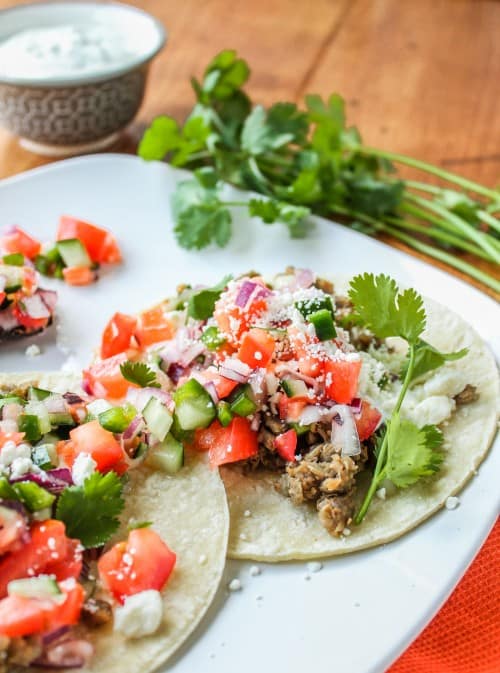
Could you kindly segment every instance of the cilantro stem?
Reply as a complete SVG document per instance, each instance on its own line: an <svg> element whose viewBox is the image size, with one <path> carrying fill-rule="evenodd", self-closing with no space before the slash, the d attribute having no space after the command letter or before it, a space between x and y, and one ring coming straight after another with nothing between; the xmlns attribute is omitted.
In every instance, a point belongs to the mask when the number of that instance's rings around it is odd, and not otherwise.
<svg viewBox="0 0 500 673"><path fill-rule="evenodd" d="M484 196L494 201L500 201L500 194L477 183L426 162L403 155L364 146L360 146L359 152L365 155L372 155L392 161L401 163L411 167L419 169L461 186L463 188Z"/></svg>
<svg viewBox="0 0 500 673"><path fill-rule="evenodd" d="M378 455L371 483L360 508L354 519L355 524L359 525L365 517L375 493L384 477L384 470L387 460L386 460L388 448L388 428L386 423L384 437ZM406 373L392 416L399 413L405 396L412 378L415 362L415 344L409 344L409 358L408 367Z"/></svg>
<svg viewBox="0 0 500 673"><path fill-rule="evenodd" d="M479 219L486 224L487 224L494 230L498 233L500 233L500 223L490 212L484 211L479 211L477 214Z"/></svg>
<svg viewBox="0 0 500 673"><path fill-rule="evenodd" d="M408 194L406 198L415 204L431 211L440 216L451 225L457 229L465 236L472 240L486 252L490 254L493 260L500 265L500 253L496 245L489 241L490 237L479 231L458 216L433 201L416 196L412 194Z"/></svg>
<svg viewBox="0 0 500 673"><path fill-rule="evenodd" d="M491 256L473 244L468 242L453 234L413 222L406 219L387 216L386 218L387 222L401 228L423 234L429 237L449 244L456 248L458 248L476 255L487 261L492 261Z"/></svg>
<svg viewBox="0 0 500 673"><path fill-rule="evenodd" d="M377 231L385 232L404 242L411 247L422 253L439 260L460 271L469 275L495 291L500 293L500 282L487 274L476 267L453 255L426 244L400 231L396 228L380 221L364 213L339 206L330 204L330 212L342 215L352 218L357 219L370 225Z"/></svg>

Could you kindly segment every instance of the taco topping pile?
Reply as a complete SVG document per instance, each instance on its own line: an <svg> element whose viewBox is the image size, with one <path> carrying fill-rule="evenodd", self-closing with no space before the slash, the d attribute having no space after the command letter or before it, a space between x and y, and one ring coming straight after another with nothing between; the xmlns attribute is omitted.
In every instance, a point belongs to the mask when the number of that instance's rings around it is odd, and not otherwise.
<svg viewBox="0 0 500 673"><path fill-rule="evenodd" d="M176 556L146 521L130 529L126 539L103 550L104 546L117 531L126 493L126 473L144 461L151 467L166 470L180 467L182 456L165 453L163 458L156 459L156 448L166 436L170 414L161 397L143 394L144 409L142 415L132 404L113 405L102 399L85 398L73 393L61 394L34 387L24 390L8 390L0 398L0 671L10 670L10 666L81 667L92 657L93 647L76 625L97 628L114 620L114 628L126 637L140 637L155 632L164 617L160 594L175 566Z"/></svg>
<svg viewBox="0 0 500 673"><path fill-rule="evenodd" d="M171 440L208 452L213 468L225 464L242 471L273 471L276 476L276 487L296 505L313 504L323 525L333 535L348 534L351 521L361 522L376 491L388 484L402 489L440 469L442 434L436 425L450 416L457 402L446 396L424 413L414 383L449 359L464 357L466 350L450 354L439 353L422 339L426 319L422 299L411 289L400 293L393 279L365 274L352 280L348 297L336 296L331 282L316 278L310 271L290 269L266 283L257 273L233 280L229 277L213 288L180 287L176 297L137 317L116 313L104 331L100 358L84 375L89 393L119 398L130 393L130 384L139 387L158 386L172 395L173 422L169 433ZM367 494L360 489L359 475L364 471L371 480ZM410 409L403 417L399 412L405 397ZM392 346L389 337L398 337Z"/></svg>

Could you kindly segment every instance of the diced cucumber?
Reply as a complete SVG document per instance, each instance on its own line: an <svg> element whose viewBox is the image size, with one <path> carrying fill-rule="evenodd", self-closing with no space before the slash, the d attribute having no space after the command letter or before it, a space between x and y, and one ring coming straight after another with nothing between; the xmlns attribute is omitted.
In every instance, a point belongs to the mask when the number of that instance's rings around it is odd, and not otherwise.
<svg viewBox="0 0 500 673"><path fill-rule="evenodd" d="M209 394L201 384L194 379L190 379L178 388L174 395L174 400L176 405L175 416L179 429L183 431L188 431L207 427L214 419L216 415L216 409L212 399Z"/></svg>
<svg viewBox="0 0 500 673"><path fill-rule="evenodd" d="M22 267L11 265L0 264L0 275L5 278L5 284L4 291L9 294L22 288L24 276L24 272Z"/></svg>
<svg viewBox="0 0 500 673"><path fill-rule="evenodd" d="M307 396L308 392L307 386L304 381L296 379L289 378L285 378L281 380L281 386L288 397L292 397L301 396L299 397Z"/></svg>
<svg viewBox="0 0 500 673"><path fill-rule="evenodd" d="M24 481L13 484L12 486L18 497L28 509L32 512L44 509L51 506L55 500L55 496L34 482L30 481Z"/></svg>
<svg viewBox="0 0 500 673"><path fill-rule="evenodd" d="M238 387L231 395L229 399L229 408L232 414L235 414L244 417L248 416L255 412L257 408L257 405L253 396L252 390L249 384L247 384Z"/></svg>
<svg viewBox="0 0 500 673"><path fill-rule="evenodd" d="M48 470L57 467L58 462L57 459L57 453L55 448L55 444L40 444L33 448L31 455L32 462L43 470Z"/></svg>
<svg viewBox="0 0 500 673"><path fill-rule="evenodd" d="M218 403L217 408L217 416L219 421L223 427L227 427L230 423L233 418L233 415L231 411L229 403L223 400Z"/></svg>
<svg viewBox="0 0 500 673"><path fill-rule="evenodd" d="M47 445L45 444L56 446L57 444L61 439L61 438L58 433L51 432L44 435L40 441L41 442L37 445Z"/></svg>
<svg viewBox="0 0 500 673"><path fill-rule="evenodd" d="M60 426L75 426L76 424L70 412L50 413L49 411L49 418L52 428L56 428Z"/></svg>
<svg viewBox="0 0 500 673"><path fill-rule="evenodd" d="M24 266L24 255L20 253L13 253L4 255L2 260L4 264L15 266Z"/></svg>
<svg viewBox="0 0 500 673"><path fill-rule="evenodd" d="M169 434L163 442L151 449L145 461L146 464L153 469L172 474L178 472L184 464L184 449L182 444Z"/></svg>
<svg viewBox="0 0 500 673"><path fill-rule="evenodd" d="M6 477L0 475L0 499L9 500L17 500L18 496Z"/></svg>
<svg viewBox="0 0 500 673"><path fill-rule="evenodd" d="M0 400L0 410L4 405L15 404L23 405L25 404L25 400L17 396L9 396L1 399Z"/></svg>
<svg viewBox="0 0 500 673"><path fill-rule="evenodd" d="M322 309L309 315L308 319L314 326L317 338L321 341L331 340L337 336L332 314L326 309Z"/></svg>
<svg viewBox="0 0 500 673"><path fill-rule="evenodd" d="M38 422L39 430L42 435L50 432L51 428L51 421L49 417L49 413L44 403L39 401L29 401L24 410L24 414L36 416L38 418Z"/></svg>
<svg viewBox="0 0 500 673"><path fill-rule="evenodd" d="M41 401L47 398L53 394L51 391L45 390L34 386L30 386L28 390L28 400L33 401Z"/></svg>
<svg viewBox="0 0 500 673"><path fill-rule="evenodd" d="M333 315L334 311L332 301L329 296L325 295L325 296L307 300L302 300L295 303L295 306L305 319L309 319L309 316L314 313L321 310L326 310Z"/></svg>
<svg viewBox="0 0 500 673"><path fill-rule="evenodd" d="M28 598L45 599L49 599L56 602L61 601L65 601L66 596L60 589L56 580L52 577L48 575L39 575L41 576L10 581L7 586L8 595L12 596L14 595Z"/></svg>
<svg viewBox="0 0 500 673"><path fill-rule="evenodd" d="M87 409L89 413L93 416L98 417L102 413L114 407L108 401L104 399L96 399L87 405Z"/></svg>
<svg viewBox="0 0 500 673"><path fill-rule="evenodd" d="M98 419L102 427L114 433L121 433L125 431L138 412L136 410L132 405L125 405L122 407L113 407L99 414Z"/></svg>
<svg viewBox="0 0 500 673"><path fill-rule="evenodd" d="M40 429L39 421L38 416L30 414L21 414L18 418L18 426L19 432L25 432L25 440L29 442L35 442L39 440L43 434Z"/></svg>
<svg viewBox="0 0 500 673"><path fill-rule="evenodd" d="M85 247L79 239L65 239L57 242L57 248L60 255L66 266L71 267L91 267L92 263Z"/></svg>
<svg viewBox="0 0 500 673"><path fill-rule="evenodd" d="M173 421L172 415L168 410L165 405L161 403L159 399L155 397L151 397L142 412L148 428L155 438L161 442L165 439L169 431Z"/></svg>

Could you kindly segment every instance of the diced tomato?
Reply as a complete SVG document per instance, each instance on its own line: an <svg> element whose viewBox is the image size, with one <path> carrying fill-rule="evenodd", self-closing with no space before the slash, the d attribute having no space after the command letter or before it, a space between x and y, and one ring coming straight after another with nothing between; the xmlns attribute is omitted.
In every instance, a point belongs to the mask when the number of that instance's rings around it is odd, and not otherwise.
<svg viewBox="0 0 500 673"><path fill-rule="evenodd" d="M33 238L17 226L14 226L9 233L1 237L0 242L0 246L5 253L20 253L31 260L40 253L41 247L40 242Z"/></svg>
<svg viewBox="0 0 500 673"><path fill-rule="evenodd" d="M297 396L298 397L289 398L283 393L279 399L278 406L279 415L281 419L291 423L294 422L298 422L305 407L313 402L309 398Z"/></svg>
<svg viewBox="0 0 500 673"><path fill-rule="evenodd" d="M243 336L248 330L252 324L267 308L267 302L265 297L256 297L247 304L246 308L241 308L234 303L240 287L245 282L249 281L265 287L264 281L260 277L255 277L250 279L246 278L241 279L239 285L230 292L226 292L221 295L215 306L214 316L220 329L230 344L238 344Z"/></svg>
<svg viewBox="0 0 500 673"><path fill-rule="evenodd" d="M216 389L217 394L219 399L223 399L227 397L234 389L238 384L238 382L234 381L219 374L216 370L212 369L208 369L203 372L203 378L208 381L212 381Z"/></svg>
<svg viewBox="0 0 500 673"><path fill-rule="evenodd" d="M257 433L251 429L250 423L246 417L235 417L227 427L223 427L218 421L214 421L207 429L197 430L195 434L195 443L197 450L208 450L210 464L213 468L226 463L230 463L248 458L257 454L258 448Z"/></svg>
<svg viewBox="0 0 500 673"><path fill-rule="evenodd" d="M57 236L57 240L71 239L76 238L82 242L86 249L92 261L98 263L115 263L121 261L121 254L114 236L106 230L84 221L68 216L61 216Z"/></svg>
<svg viewBox="0 0 500 673"><path fill-rule="evenodd" d="M66 596L65 600L61 603L47 599L27 598L13 595L0 600L0 634L12 638L51 631L61 627L76 624L79 620L81 609L84 599L84 592L82 587L71 579L69 582L61 583L60 588Z"/></svg>
<svg viewBox="0 0 500 673"><path fill-rule="evenodd" d="M103 584L114 597L123 604L125 597L150 589L161 590L167 581L175 565L177 555L166 545L155 531L149 528L140 528L130 531L128 540L115 545L101 556L98 562L98 569L100 578Z"/></svg>
<svg viewBox="0 0 500 673"><path fill-rule="evenodd" d="M8 432L6 433L2 430L0 430L0 450L7 441L13 441L17 446L22 441L25 435L25 432Z"/></svg>
<svg viewBox="0 0 500 673"><path fill-rule="evenodd" d="M314 356L311 347L315 344L320 343L317 337L312 335L305 335L295 328L291 327L287 329L293 351L297 360L299 370L304 376L317 377L323 373L325 362Z"/></svg>
<svg viewBox="0 0 500 673"><path fill-rule="evenodd" d="M124 352L97 362L87 369L83 371L83 380L90 393L98 397L103 397L115 399L123 398L126 394L128 389L134 385L125 379L122 374L120 369L120 365L127 361L127 356Z"/></svg>
<svg viewBox="0 0 500 673"><path fill-rule="evenodd" d="M0 561L0 598L7 594L7 586L10 581L28 576L32 573L36 575L42 573L47 565L56 560L60 560L66 557L68 547L64 524L59 521L50 519L42 522L35 522L31 527L31 539L19 550L8 555ZM48 539L52 539L49 547Z"/></svg>
<svg viewBox="0 0 500 673"><path fill-rule="evenodd" d="M0 292L0 306L2 305L5 300L7 295L6 294L5 292Z"/></svg>
<svg viewBox="0 0 500 673"><path fill-rule="evenodd" d="M76 427L70 431L70 441L65 449L64 456L66 464L71 468L78 454L84 453L89 454L97 464L97 470L100 472L106 472L114 468L124 457L122 448L112 433L101 426L98 420L95 420Z"/></svg>
<svg viewBox="0 0 500 673"><path fill-rule="evenodd" d="M325 362L325 382L326 394L333 400L340 404L350 404L356 395L358 386L358 379L362 364L361 360L356 361L336 360Z"/></svg>
<svg viewBox="0 0 500 673"><path fill-rule="evenodd" d="M80 576L82 568L82 546L78 540L67 538L66 553L65 558L52 561L47 564L44 569L44 574L53 575L59 582L70 578L76 579Z"/></svg>
<svg viewBox="0 0 500 673"><path fill-rule="evenodd" d="M84 286L92 284L96 279L96 273L92 268L82 266L65 267L62 272L66 283L73 286Z"/></svg>
<svg viewBox="0 0 500 673"><path fill-rule="evenodd" d="M12 312L14 316L20 324L29 329L41 329L47 326L49 321L49 317L37 318L33 318L23 310L21 303L14 303L12 306Z"/></svg>
<svg viewBox="0 0 500 673"><path fill-rule="evenodd" d="M286 432L277 436L274 441L275 447L279 455L285 460L290 462L295 461L295 453L297 445L297 434L295 430L291 429Z"/></svg>
<svg viewBox="0 0 500 673"><path fill-rule="evenodd" d="M367 439L371 436L376 429L383 415L376 409L363 399L360 414L354 414L355 423L360 441Z"/></svg>
<svg viewBox="0 0 500 673"><path fill-rule="evenodd" d="M131 345L131 341L137 322L137 317L117 312L112 317L106 326L103 332L101 344L101 358L105 359L126 351Z"/></svg>
<svg viewBox="0 0 500 673"><path fill-rule="evenodd" d="M243 362L253 369L260 367L266 367L272 359L275 347L275 341L271 334L267 331L259 328L252 328L243 336L237 357Z"/></svg>
<svg viewBox="0 0 500 673"><path fill-rule="evenodd" d="M166 318L163 306L159 306L139 314L135 335L140 347L144 348L152 344L171 339L175 333L175 326Z"/></svg>

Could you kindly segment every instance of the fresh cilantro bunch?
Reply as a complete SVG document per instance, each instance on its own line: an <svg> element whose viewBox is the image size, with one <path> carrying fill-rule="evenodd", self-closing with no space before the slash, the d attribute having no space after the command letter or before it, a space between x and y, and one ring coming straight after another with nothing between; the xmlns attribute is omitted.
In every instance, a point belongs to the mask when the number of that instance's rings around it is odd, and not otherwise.
<svg viewBox="0 0 500 673"><path fill-rule="evenodd" d="M360 523L366 514L375 493L385 479L390 479L397 488L406 488L422 478L433 474L439 469L443 457L439 450L443 440L442 432L434 425L426 425L420 428L412 422L401 417L400 411L409 386L419 377L439 367L447 360L456 360L465 356L467 349L447 354L440 353L421 338L426 326L426 316L422 297L411 288L400 292L395 281L386 275L365 274L354 277L350 283L349 296L354 306L354 320L366 326L379 338L399 336L408 342L408 355L402 371L402 386L394 409L378 442L376 453L376 464L371 483L360 509L355 518L356 523Z"/></svg>
<svg viewBox="0 0 500 673"><path fill-rule="evenodd" d="M253 105L243 88L250 74L249 66L231 49L218 54L208 66L201 81L191 79L197 101L183 126L169 116L158 117L145 132L137 152L146 160L167 159L174 165L194 170L193 178L180 182L172 200L176 237L181 247L198 250L214 243L223 248L231 238L231 207L246 207L250 216L259 218L267 224L278 222L284 223L293 237L304 237L310 227L309 214L341 217L357 229L369 234L388 233L414 248L449 264L500 292L500 283L473 264L468 264L453 254L454 249L465 251L492 262L500 263L500 220L493 214L500 209L500 193L415 159L364 146L357 128L347 126L343 98L334 93L325 101L316 95L305 96L305 110L290 102L279 102L266 109L260 105ZM401 180L395 174L393 162L405 164L452 182L455 189L444 189L427 183ZM247 200L227 200L224 196L224 183L259 193L264 197ZM491 202L486 204L459 190L468 190Z"/></svg>

